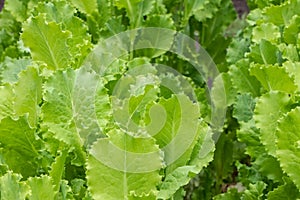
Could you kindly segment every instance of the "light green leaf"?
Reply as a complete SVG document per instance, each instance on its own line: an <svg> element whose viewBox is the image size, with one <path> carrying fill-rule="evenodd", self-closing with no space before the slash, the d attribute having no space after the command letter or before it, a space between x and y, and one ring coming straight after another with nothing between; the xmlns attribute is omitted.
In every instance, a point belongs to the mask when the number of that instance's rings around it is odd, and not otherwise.
<svg viewBox="0 0 300 200"><path fill-rule="evenodd" d="M22 37L24 44L30 48L32 57L36 61L41 61L47 64L48 68L53 70L61 68L68 68L70 63L70 52L66 41L70 38L71 33L69 32L63 31L60 25L54 22L46 23L46 14L40 14L35 17L31 17L23 26L23 32Z"/></svg>
<svg viewBox="0 0 300 200"><path fill-rule="evenodd" d="M13 83L17 82L18 78L18 74L23 70L29 65L30 65L31 61L30 59L24 58L16 59L12 59L8 57L6 57L5 61L1 64L3 65L0 73L0 77L2 82L7 83L13 84Z"/></svg>
<svg viewBox="0 0 300 200"><path fill-rule="evenodd" d="M16 0L11 0L6 2L5 3L5 9L6 9L14 16L17 21L22 23L27 17L26 11L26 7L23 3L22 1Z"/></svg>
<svg viewBox="0 0 300 200"><path fill-rule="evenodd" d="M150 13L153 8L154 0L142 1L144 0L115 0L114 3L119 9L125 8L126 10L127 15L130 20L130 24L132 28L136 28L141 26L141 24L143 17L144 16Z"/></svg>
<svg viewBox="0 0 300 200"><path fill-rule="evenodd" d="M41 141L37 140L37 137L34 129L30 128L27 117L21 117L15 120L8 117L3 119L0 123L0 146L7 150L1 155L4 157L5 163L7 163L14 172L21 173L23 177L27 178L27 177L35 174L37 169L37 164L35 159L40 156L39 151L41 145Z"/></svg>
<svg viewBox="0 0 300 200"><path fill-rule="evenodd" d="M212 139L212 132L210 132L208 126L203 123L199 127L200 134L198 142L195 147L190 161L188 165L182 166L177 168L173 171L171 173L167 174L164 180L159 188L159 192L158 193L157 198L162 199L168 199L172 197L182 186L186 185L195 174L197 174L213 160L214 142Z"/></svg>
<svg viewBox="0 0 300 200"><path fill-rule="evenodd" d="M133 197L139 197L142 199L156 192L156 186L160 183L161 178L158 172L161 167L162 169L162 160L160 151L152 138L134 138L124 132L114 129L109 134L109 138L103 138L98 140L92 147L90 151L91 154L88 159L87 164L87 178L89 189L94 199L98 200L105 199L109 200L122 199L136 199Z"/></svg>
<svg viewBox="0 0 300 200"><path fill-rule="evenodd" d="M230 66L229 72L228 72L231 78L231 80L234 86L237 90L237 92L244 93L251 93L254 98L260 94L260 84L258 80L253 76L250 75L249 68L250 63L246 60L240 60L234 65Z"/></svg>
<svg viewBox="0 0 300 200"><path fill-rule="evenodd" d="M233 117L234 117L240 121L245 121L245 122L249 121L252 117L254 108L255 108L255 102L251 95L248 93L244 94L242 94L237 96L236 102L234 104Z"/></svg>
<svg viewBox="0 0 300 200"><path fill-rule="evenodd" d="M14 111L13 110L13 98L14 94L13 93L13 89L11 85L7 84L0 86L0 121L4 118L9 116L13 116Z"/></svg>
<svg viewBox="0 0 300 200"><path fill-rule="evenodd" d="M50 199L55 199L54 185L53 187L52 182L52 181L50 177L45 175L44 176L38 177L30 177L27 182L30 187L31 191L31 193L29 197L29 200L33 200Z"/></svg>
<svg viewBox="0 0 300 200"><path fill-rule="evenodd" d="M215 105L214 106L222 108L224 105L229 106L233 104L235 100L237 93L236 89L233 84L230 75L227 73L222 73L215 79L211 92L211 98L212 98Z"/></svg>
<svg viewBox="0 0 300 200"><path fill-rule="evenodd" d="M239 39L241 40L234 38L227 49L226 61L231 64L233 64L237 62L238 60L242 59L247 51L249 51L250 40L246 39Z"/></svg>
<svg viewBox="0 0 300 200"><path fill-rule="evenodd" d="M287 60L295 62L299 61L299 57L298 52L296 45L291 44L287 45L283 44L280 44L279 48L282 53L282 58L285 60Z"/></svg>
<svg viewBox="0 0 300 200"><path fill-rule="evenodd" d="M264 64L273 64L277 63L278 59L278 53L279 51L277 47L270 42L264 39L262 39L259 44L260 53Z"/></svg>
<svg viewBox="0 0 300 200"><path fill-rule="evenodd" d="M280 200L284 199L289 200L299 199L300 197L300 193L296 186L289 180L286 178L287 179L285 184L281 185L272 191L268 193L267 199L270 200Z"/></svg>
<svg viewBox="0 0 300 200"><path fill-rule="evenodd" d="M199 21L203 21L208 18L212 18L214 13L218 10L218 6L219 6L221 2L220 0L212 1L205 0L201 1L195 0L191 0L187 1L184 1L185 7L184 11L183 26L185 26L188 22L189 18L194 15L197 20Z"/></svg>
<svg viewBox="0 0 300 200"><path fill-rule="evenodd" d="M297 0L294 0L290 1L285 1L285 2L278 6L273 5L269 7L267 7L264 11L264 19L276 25L287 25L291 22L290 21L294 15L299 15L300 13L300 2Z"/></svg>
<svg viewBox="0 0 300 200"><path fill-rule="evenodd" d="M258 169L261 174L265 176L269 179L275 181L273 182L277 182L281 183L282 182L282 178L284 174L280 166L278 159L266 153L263 154L260 154L258 158L254 161L254 165L256 165L259 167Z"/></svg>
<svg viewBox="0 0 300 200"><path fill-rule="evenodd" d="M298 92L300 89L300 62L292 62L288 61L284 63L283 62L283 66L284 68L294 80L296 85L298 86Z"/></svg>
<svg viewBox="0 0 300 200"><path fill-rule="evenodd" d="M300 191L300 176L299 172L300 168L300 132L299 134L300 126L300 107L297 107L286 115L279 121L278 128L276 132L277 139L276 143L277 149L276 154L282 168L289 176L290 178L295 184Z"/></svg>
<svg viewBox="0 0 300 200"><path fill-rule="evenodd" d="M45 102L42 108L43 127L44 126L48 127L49 131L53 133L55 138L68 144L77 146L78 148L82 145L89 145L99 136L101 132L96 114L95 102L99 102L95 99L98 90L102 90L103 85L100 80L93 71L93 73L88 72L83 68L74 71L70 69L63 72L57 72L50 78L48 80L44 86L44 97ZM103 116L104 119L108 116Z"/></svg>
<svg viewBox="0 0 300 200"><path fill-rule="evenodd" d="M292 103L288 95L289 94L274 91L269 93L265 94L259 98L256 105L254 118L256 122L256 126L260 129L260 138L262 143L264 144L270 155L275 156L276 146L274 145L276 138L275 132L277 127L277 121L286 113L291 109L291 105Z"/></svg>
<svg viewBox="0 0 300 200"><path fill-rule="evenodd" d="M260 82L265 89L269 91L280 91L289 93L293 93L297 88L292 77L290 77L283 67L275 66L266 66L258 64L253 64L250 69L250 74L256 77Z"/></svg>
<svg viewBox="0 0 300 200"><path fill-rule="evenodd" d="M22 177L20 174L13 174L10 170L9 172L4 175L5 176L0 177L0 189L1 199L6 200L21 200L26 199L26 197L30 192L28 185L27 185L24 183L20 182L20 181Z"/></svg>
<svg viewBox="0 0 300 200"><path fill-rule="evenodd" d="M173 29L174 31L175 27L174 22L171 15L163 14L165 15L152 15L148 16L144 24L145 27L156 27L160 28L162 27L168 29ZM147 46L151 46L155 47L159 46L163 46L166 48L171 46L173 42L173 37L167 34L164 35L162 31L156 31L158 32L153 31L151 34L152 36L153 37L147 40L141 40L138 45L142 47L143 43L149 43L144 45ZM148 48L146 49L142 49L138 51L140 57L141 56L145 56L149 58L152 58L157 57L165 53L166 51L161 49L153 48ZM147 39L150 34L146 32L143 32L143 39ZM153 38L162 38L158 40L153 40ZM154 34L158 34L155 37Z"/></svg>
<svg viewBox="0 0 300 200"><path fill-rule="evenodd" d="M264 195L263 192L267 185L264 182L260 181L254 184L250 184L249 186L249 189L245 191L244 192L244 193L241 198L241 200L255 200L262 199L263 195Z"/></svg>
<svg viewBox="0 0 300 200"><path fill-rule="evenodd" d="M153 135L152 130L149 131L161 148L163 148L165 159L165 161L168 166L166 172L169 173L176 169L177 167L186 165L191 155L193 149L199 136L199 118L198 120L199 112L199 107L191 101L188 97L184 95L178 94L167 100L163 99L158 103L165 111L165 122L159 131L154 134Z"/></svg>
<svg viewBox="0 0 300 200"><path fill-rule="evenodd" d="M39 104L41 103L42 99L42 80L38 73L37 69L33 67L28 67L27 69L19 74L19 79L14 88L15 95L14 108L15 113L17 116L21 116L27 113L28 113L28 120L31 127L36 127L39 119L40 109Z"/></svg>
<svg viewBox="0 0 300 200"><path fill-rule="evenodd" d="M277 42L280 38L281 35L280 34L279 27L278 27L271 23L262 23L264 24L260 24L260 25L253 28L252 39L253 42L258 43L262 42L262 39L267 40L273 43Z"/></svg>
<svg viewBox="0 0 300 200"><path fill-rule="evenodd" d="M50 173L49 173L51 177L53 182L53 186L52 186L54 194L59 192L62 179L62 177L64 173L65 167L65 163L67 155L67 150L63 150L59 152L60 154L56 156L55 160L52 164Z"/></svg>
<svg viewBox="0 0 300 200"><path fill-rule="evenodd" d="M245 153L249 155L254 159L255 159L262 155L266 154L266 152L265 148L261 144L259 137L260 134L258 129L255 125L255 123L253 119L252 119L246 123L244 122L240 122L240 126L241 126L239 130L237 130L237 135L238 141L242 142L246 144L246 148Z"/></svg>
<svg viewBox="0 0 300 200"><path fill-rule="evenodd" d="M293 44L296 45L298 40L299 40L298 37L299 31L300 17L298 15L294 15L291 20L289 25L287 26L285 26L285 28L283 32L283 38L285 42L289 44Z"/></svg>
<svg viewBox="0 0 300 200"><path fill-rule="evenodd" d="M88 32L88 28L84 21L79 18L74 16L76 10L72 7L66 2L62 1L58 2L39 3L36 9L38 13L46 13L46 20L49 22L55 21L57 24L61 23L63 24L62 29L63 31L67 31L71 32L70 38L66 41L69 48L70 54L73 56L69 59L73 61L75 66L73 67L77 68L81 65L86 56L89 51L89 48L91 48L91 39L87 32Z"/></svg>
<svg viewBox="0 0 300 200"><path fill-rule="evenodd" d="M91 15L95 12L97 11L97 6L98 8L97 1L98 0L91 0L87 1L83 0L71 0L72 4L76 7L82 12L86 14Z"/></svg>
<svg viewBox="0 0 300 200"><path fill-rule="evenodd" d="M241 195L238 191L237 189L230 189L225 193L224 193L217 195L213 197L213 200L236 200L241 198L240 195Z"/></svg>

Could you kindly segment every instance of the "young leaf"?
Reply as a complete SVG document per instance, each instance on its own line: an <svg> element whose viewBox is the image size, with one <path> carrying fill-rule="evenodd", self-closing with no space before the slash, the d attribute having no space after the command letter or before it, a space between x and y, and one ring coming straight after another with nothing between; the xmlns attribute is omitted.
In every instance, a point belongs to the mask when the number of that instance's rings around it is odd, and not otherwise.
<svg viewBox="0 0 300 200"><path fill-rule="evenodd" d="M45 176L37 177L33 177L29 178L27 182L30 187L31 191L31 193L29 197L29 200L33 200L48 199L55 199L55 196L54 187L52 184L52 180L49 176L43 175Z"/></svg>
<svg viewBox="0 0 300 200"><path fill-rule="evenodd" d="M300 132L299 134L300 126L300 106L291 111L279 121L278 128L276 132L277 140L276 144L277 148L276 154L282 168L289 176L290 178L295 184L300 191L300 176L299 172L300 168Z"/></svg>
<svg viewBox="0 0 300 200"><path fill-rule="evenodd" d="M143 199L156 192L156 187L160 182L161 178L158 172L161 167L162 169L162 162L159 149L154 140L150 138L134 138L123 132L115 129L110 132L108 138L99 139L91 148L91 154L88 158L87 165L87 178L89 189L94 199L105 199L109 200L122 199L134 199L138 198Z"/></svg>
<svg viewBox="0 0 300 200"><path fill-rule="evenodd" d="M36 127L38 123L40 113L40 109L39 104L41 103L42 99L42 81L41 77L40 77L37 69L33 67L28 67L25 71L21 72L19 76L19 80L16 84L14 88L15 92L14 111L17 116L21 116L27 113L28 113L28 120L31 127Z"/></svg>
<svg viewBox="0 0 300 200"><path fill-rule="evenodd" d="M48 68L53 70L63 68L61 69L68 68L70 63L70 57L71 57L67 43L67 41L70 37L70 32L63 31L60 25L54 22L46 23L46 14L40 14L35 17L31 17L23 26L23 32L22 37L24 44L30 48L32 57L36 61L41 61L47 64Z"/></svg>
<svg viewBox="0 0 300 200"><path fill-rule="evenodd" d="M260 129L260 138L262 143L264 144L270 155L275 156L276 147L274 144L276 140L275 132L277 127L277 121L286 113L291 109L291 101L288 94L274 91L266 94L260 97L256 105L254 118L256 122L256 126Z"/></svg>
<svg viewBox="0 0 300 200"><path fill-rule="evenodd" d="M234 65L230 66L229 71L230 72L228 72L231 78L231 80L234 86L237 90L237 92L244 93L251 93L254 98L260 94L260 84L258 80L253 76L251 76L249 70L249 66L250 64L248 60L244 60L244 59L239 61Z"/></svg>
<svg viewBox="0 0 300 200"><path fill-rule="evenodd" d="M11 85L7 84L0 86L0 121L4 118L9 116L13 116L14 115L13 106L13 89Z"/></svg>
<svg viewBox="0 0 300 200"><path fill-rule="evenodd" d="M275 66L266 66L258 64L255 64L251 66L250 70L250 74L256 77L264 88L269 91L274 91L276 90L288 93L294 93L297 88L292 77L290 77L283 67ZM277 78L280 77L280 79Z"/></svg>
<svg viewBox="0 0 300 200"><path fill-rule="evenodd" d="M22 177L20 174L15 174L10 171L9 172L5 174L6 175L0 177L0 189L1 199L5 199L10 200L15 199L13 200L22 199L26 199L26 197L30 192L28 185L27 186L24 182L20 182L20 181Z"/></svg>
<svg viewBox="0 0 300 200"><path fill-rule="evenodd" d="M75 71L70 69L67 71L55 73L51 78L50 77L44 86L44 97L45 103L42 107L42 117L44 126L48 127L49 131L53 133L55 138L70 145L74 145L78 147L82 145L87 145L91 143L91 138L97 137L101 131L99 127L97 117L95 113L95 96L97 92L98 83L101 87L101 80L93 73L88 72L83 68Z"/></svg>
<svg viewBox="0 0 300 200"><path fill-rule="evenodd" d="M35 130L30 127L27 117L21 117L18 119L13 119L8 117L1 120L0 125L0 145L5 149L2 155L5 161L10 167L15 172L21 173L23 177L27 178L29 176L35 175L37 171L38 166L35 159L40 156L39 151L41 145L41 141L37 140Z"/></svg>

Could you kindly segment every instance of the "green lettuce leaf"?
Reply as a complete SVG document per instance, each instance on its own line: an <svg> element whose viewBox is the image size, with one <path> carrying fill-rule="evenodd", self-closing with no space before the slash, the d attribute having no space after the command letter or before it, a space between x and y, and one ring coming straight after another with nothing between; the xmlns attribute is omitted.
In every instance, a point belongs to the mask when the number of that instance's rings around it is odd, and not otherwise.
<svg viewBox="0 0 300 200"><path fill-rule="evenodd" d="M255 64L251 66L250 70L250 74L256 77L261 83L264 88L268 91L272 91L276 90L288 93L293 93L297 88L292 77L290 77L283 67L275 66L266 66L258 64ZM277 78L280 77L280 79Z"/></svg>
<svg viewBox="0 0 300 200"><path fill-rule="evenodd" d="M46 23L46 15L40 13L38 16L29 18L23 26L23 32L22 37L24 44L30 48L31 55L34 61L41 61L45 63L49 69L55 70L56 69L62 69L70 67L70 56L71 56L67 41L70 37L71 33L67 31L63 31L60 25L55 22Z"/></svg>
<svg viewBox="0 0 300 200"><path fill-rule="evenodd" d="M50 199L55 199L55 196L54 187L52 184L52 180L49 176L43 175L45 176L37 177L32 177L27 180L27 183L31 190L31 192L29 198L31 200Z"/></svg>
<svg viewBox="0 0 300 200"><path fill-rule="evenodd" d="M28 117L21 117L18 119L12 119L8 117L1 120L0 125L0 145L4 150L2 155L4 159L5 163L7 163L13 171L17 173L21 173L23 177L28 178L26 177L34 175L37 173L38 167L37 159L40 155L39 151L42 144L41 140L38 140L34 129L31 128L28 122Z"/></svg>
<svg viewBox="0 0 300 200"><path fill-rule="evenodd" d="M14 99L14 109L15 113L17 116L21 116L27 113L28 113L28 120L31 127L36 127L39 121L40 109L39 105L42 101L42 79L39 75L39 73L37 69L33 67L28 67L27 69L19 74L19 79L14 88L15 95Z"/></svg>
<svg viewBox="0 0 300 200"><path fill-rule="evenodd" d="M278 120L286 114L291 108L292 103L287 93L284 93L275 91L265 94L259 98L256 105L254 118L256 123L256 127L260 128L260 139L263 145L264 144L270 155L275 156L276 154L276 146L274 145L276 138L275 132L277 128L277 124Z"/></svg>
<svg viewBox="0 0 300 200"><path fill-rule="evenodd" d="M10 171L9 172L5 174L6 175L0 177L0 189L1 199L26 199L26 197L30 192L28 185L27 186L24 182L20 182L20 181L22 177L20 174L15 174Z"/></svg>
<svg viewBox="0 0 300 200"><path fill-rule="evenodd" d="M300 168L300 150L299 152L300 144L300 135L299 131L300 127L300 108L298 107L291 111L286 115L279 121L278 128L276 132L277 139L276 144L277 149L276 154L282 168L289 176L290 178L295 184L300 191L300 176L299 172Z"/></svg>
<svg viewBox="0 0 300 200"><path fill-rule="evenodd" d="M160 151L154 140L150 138L135 138L125 133L125 132L114 129L109 134L108 138L99 139L91 148L87 163L87 179L89 190L95 199L105 199L109 200L122 199L134 199L136 198L143 199L148 196L157 193L156 185L160 184L161 178L159 171L163 165Z"/></svg>
<svg viewBox="0 0 300 200"><path fill-rule="evenodd" d="M93 72L89 72L83 68L82 69L74 70L69 69L68 71L60 72L55 73L44 85L44 93L43 97L45 102L42 107L42 112L43 126L47 127L50 132L52 132L54 137L59 140L64 142L69 145L74 146L80 150L82 145L90 145L101 134L101 130L99 126L95 108L96 96L99 90L102 90L103 85L101 83L101 79ZM104 103L109 100L105 95L105 99L99 99ZM108 117L103 115L102 118ZM105 108L104 104L102 108Z"/></svg>

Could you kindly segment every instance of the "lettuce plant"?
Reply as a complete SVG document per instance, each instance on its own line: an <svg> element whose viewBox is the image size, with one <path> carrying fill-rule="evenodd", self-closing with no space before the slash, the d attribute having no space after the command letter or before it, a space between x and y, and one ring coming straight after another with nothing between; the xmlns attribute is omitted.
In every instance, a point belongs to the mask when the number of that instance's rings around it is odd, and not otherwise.
<svg viewBox="0 0 300 200"><path fill-rule="evenodd" d="M0 199L93 199L97 200L136 199L300 199L300 156L299 61L299 28L300 0L275 1L248 0L250 14L239 19L230 0L174 0L131 0L90 0L53 0L47 1L25 0L6 0L0 14Z"/></svg>

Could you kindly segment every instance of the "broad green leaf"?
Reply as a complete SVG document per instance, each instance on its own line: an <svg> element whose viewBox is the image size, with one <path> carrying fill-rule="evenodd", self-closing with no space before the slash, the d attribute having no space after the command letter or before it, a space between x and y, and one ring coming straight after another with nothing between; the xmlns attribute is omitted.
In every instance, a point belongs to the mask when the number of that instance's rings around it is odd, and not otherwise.
<svg viewBox="0 0 300 200"><path fill-rule="evenodd" d="M264 11L264 19L276 25L288 25L293 16L298 14L299 16L300 12L300 2L297 0L292 0L290 1L285 1L285 2L278 6L273 6L275 5L266 8Z"/></svg>
<svg viewBox="0 0 300 200"><path fill-rule="evenodd" d="M298 62L299 61L299 57L298 52L296 45L290 44L288 45L282 44L279 46L281 53L282 51L282 59L292 61L294 62Z"/></svg>
<svg viewBox="0 0 300 200"><path fill-rule="evenodd" d="M253 114L253 111L255 107L255 102L251 95L246 93L247 94L242 94L237 96L236 101L234 104L233 117L235 117L239 121L243 121L247 122L248 121L252 118Z"/></svg>
<svg viewBox="0 0 300 200"><path fill-rule="evenodd" d="M28 67L27 69L19 74L19 79L14 88L15 95L14 108L15 113L17 116L21 116L27 113L28 113L28 120L31 127L36 127L38 123L40 113L40 109L39 104L41 103L42 99L42 80L37 69L33 67Z"/></svg>
<svg viewBox="0 0 300 200"><path fill-rule="evenodd" d="M260 133L258 129L255 125L255 123L253 119L251 119L251 120L245 123L246 122L240 122L241 127L239 128L241 129L237 130L237 135L238 141L245 143L246 145L245 153L249 155L254 159L255 159L262 155L266 154L266 150L265 149L261 144L259 137Z"/></svg>
<svg viewBox="0 0 300 200"><path fill-rule="evenodd" d="M277 63L278 59L278 53L279 51L277 47L270 42L264 39L262 39L259 44L260 54L262 59L265 65L266 64L273 64Z"/></svg>
<svg viewBox="0 0 300 200"><path fill-rule="evenodd" d="M191 0L187 1L184 1L185 8L184 9L184 17L182 21L184 27L188 22L189 18L194 15L197 20L199 21L203 21L208 18L212 18L214 13L218 10L219 9L217 9L221 2L220 0L214 1L213 2L206 0L201 1L195 0Z"/></svg>
<svg viewBox="0 0 300 200"><path fill-rule="evenodd" d="M109 137L100 139L93 145L90 151L91 155L88 157L87 166L87 178L89 189L94 199L98 200L103 199L111 200L120 199L143 199L153 193L156 193L156 186L160 183L161 179L159 173L159 169L162 168L162 160L160 151L152 138L134 138L124 132L114 129L109 133Z"/></svg>
<svg viewBox="0 0 300 200"><path fill-rule="evenodd" d="M118 7L120 9L125 8L126 10L127 15L130 21L130 24L132 28L137 28L141 26L141 24L143 17L144 16L150 13L153 8L154 0L142 1L144 0L115 0L114 3L114 5Z"/></svg>
<svg viewBox="0 0 300 200"><path fill-rule="evenodd" d="M298 107L291 111L280 120L278 124L278 128L276 132L277 139L276 143L277 149L276 154L282 168L289 176L290 178L295 184L300 191L300 176L299 172L300 168L300 135L299 131L300 127L300 108Z"/></svg>
<svg viewBox="0 0 300 200"><path fill-rule="evenodd" d="M7 84L0 86L0 121L4 118L9 116L13 116L14 111L13 110L13 100L14 96L13 92L13 88L11 85Z"/></svg>
<svg viewBox="0 0 300 200"><path fill-rule="evenodd" d="M61 150L59 156L58 154L51 166L50 177L52 178L53 184L52 189L53 187L53 193L56 194L59 192L62 179L62 177L64 173L65 167L65 163L67 155L67 150Z"/></svg>
<svg viewBox="0 0 300 200"><path fill-rule="evenodd" d="M288 61L284 63L283 64L284 69L288 72L291 77L293 77L294 81L298 88L298 92L300 89L300 63L298 62L292 62Z"/></svg>
<svg viewBox="0 0 300 200"><path fill-rule="evenodd" d="M266 40L272 42L272 43L277 42L280 38L280 36L279 27L274 25L275 24L269 23L262 23L264 24L260 24L260 25L253 28L252 39L253 42L257 43L264 42L261 40Z"/></svg>
<svg viewBox="0 0 300 200"><path fill-rule="evenodd" d="M0 189L1 199L6 200L21 200L26 199L26 197L30 192L29 186L24 183L25 182L20 182L20 181L22 177L20 174L15 174L10 171L9 172L5 174L6 175L0 177Z"/></svg>
<svg viewBox="0 0 300 200"><path fill-rule="evenodd" d="M18 22L22 22L21 23L25 21L27 17L26 11L26 7L23 3L22 1L16 0L6 1L5 7L15 18Z"/></svg>
<svg viewBox="0 0 300 200"><path fill-rule="evenodd" d="M281 183L282 182L282 178L284 174L280 166L280 164L276 157L271 156L266 153L263 154L259 155L259 157L255 160L253 164L258 166L258 169L261 174L265 176L269 179L275 181L273 182L277 182Z"/></svg>
<svg viewBox="0 0 300 200"><path fill-rule="evenodd" d="M204 1L203 7L201 6L200 5L200 9L195 9L193 13L195 17L198 21L204 21L208 18L210 18L214 17L214 14L218 11L219 7L221 4L221 0L216 0L214 1ZM197 0L193 2L199 2Z"/></svg>
<svg viewBox="0 0 300 200"><path fill-rule="evenodd" d="M210 103L213 107L212 111L209 111L211 116L210 122L214 129L220 129L223 125L224 119L226 114L226 110L227 106L230 106L234 101L236 94L237 96L237 91L235 86L233 85L232 80L229 74L227 73L222 73L215 78L211 91L210 97L212 102ZM201 112L203 112L202 109Z"/></svg>
<svg viewBox="0 0 300 200"><path fill-rule="evenodd" d="M224 193L217 195L213 197L213 200L236 200L242 198L240 197L241 195L238 191L237 189L230 189L225 193Z"/></svg>
<svg viewBox="0 0 300 200"><path fill-rule="evenodd" d="M96 114L95 102L99 102L95 99L97 95L97 91L103 89L102 87L101 80L97 77L95 73L91 73L82 68L74 71L70 69L63 72L58 71L50 78L48 80L44 86L44 97L45 102L42 108L42 117L44 126L48 127L49 131L53 133L55 138L70 145L74 145L78 148L82 145L88 145L94 141L99 136L101 132ZM109 116L102 116L104 119ZM100 99L101 101L105 99ZM105 110L106 114L107 110Z"/></svg>
<svg viewBox="0 0 300 200"><path fill-rule="evenodd" d="M8 117L1 120L0 125L0 146L4 148L3 155L5 161L10 167L14 172L21 173L23 177L27 178L27 177L35 174L38 167L35 159L40 156L39 151L42 144L41 140L37 140L37 137L34 129L30 128L27 117L21 117L18 119L12 119Z"/></svg>
<svg viewBox="0 0 300 200"><path fill-rule="evenodd" d="M268 91L280 91L289 93L293 93L297 88L292 77L290 77L283 67L275 66L266 66L258 64L255 64L251 66L250 70L250 74L256 77L260 82L263 87Z"/></svg>
<svg viewBox="0 0 300 200"><path fill-rule="evenodd" d="M283 38L285 42L289 44L293 44L296 45L298 40L299 40L298 38L299 30L300 18L298 15L294 15L291 20L289 25L287 26L285 26L283 33Z"/></svg>
<svg viewBox="0 0 300 200"><path fill-rule="evenodd" d="M231 64L233 64L237 62L238 60L242 59L247 51L249 51L250 41L251 40L243 39L233 39L228 48L227 47L226 61Z"/></svg>
<svg viewBox="0 0 300 200"><path fill-rule="evenodd" d="M228 72L231 78L231 80L234 86L237 90L237 92L244 93L251 93L254 98L260 94L260 84L258 80L253 76L251 76L249 71L250 65L249 61L245 60L240 60L234 65L230 66L229 72Z"/></svg>
<svg viewBox="0 0 300 200"><path fill-rule="evenodd" d="M264 194L263 193L263 192L267 185L264 182L260 181L254 184L250 184L249 186L249 189L245 191L244 192L244 193L241 198L241 200L251 200L264 199L262 198Z"/></svg>
<svg viewBox="0 0 300 200"><path fill-rule="evenodd" d="M224 107L224 105L229 106L233 104L235 100L237 93L236 89L233 84L230 75L227 73L222 73L215 79L211 92L211 97L213 100L214 106L219 107Z"/></svg>
<svg viewBox="0 0 300 200"><path fill-rule="evenodd" d="M277 123L280 118L291 109L291 105L292 103L288 95L289 94L274 91L269 93L265 94L259 98L256 105L254 118L256 122L256 126L260 129L260 138L262 143L264 144L270 155L275 156L276 146L274 145L276 138L275 132L277 127Z"/></svg>
<svg viewBox="0 0 300 200"><path fill-rule="evenodd" d="M71 32L63 31L60 25L54 22L46 23L46 14L40 14L35 17L31 17L23 26L23 32L22 37L24 44L30 48L32 57L34 61L41 61L47 64L48 68L53 70L61 68L68 68L70 63L70 51L67 42L71 35Z"/></svg>
<svg viewBox="0 0 300 200"><path fill-rule="evenodd" d="M60 2L56 2L40 3L36 9L38 13L46 13L46 20L49 22L55 21L57 24L61 23L63 24L62 29L63 31L67 31L71 32L71 36L67 41L67 43L70 53L72 56L71 58L75 66L73 67L77 68L81 65L86 56L89 51L89 48L91 48L90 36L88 34L88 29L84 21L79 18L74 16L76 10L66 2L62 1Z"/></svg>
<svg viewBox="0 0 300 200"><path fill-rule="evenodd" d="M278 186L277 188L272 191L268 193L267 199L270 200L280 200L284 199L289 200L299 199L300 197L300 193L296 186L289 180L285 180L286 182L282 185Z"/></svg>
<svg viewBox="0 0 300 200"><path fill-rule="evenodd" d="M171 46L173 42L173 38L172 35L166 34L165 33L165 36L163 31L152 31L152 33L143 32L143 39L139 41L138 45L142 47L144 42L145 44L146 42L145 46L153 46L153 48L142 49L138 51L138 55L143 56L150 58L158 57L166 52L165 50L156 48L158 46L162 46L163 43L165 49ZM171 16L172 15L163 14L165 15L150 15L145 21L144 26L147 27L156 27L160 28L162 27L168 29L175 29L174 22ZM150 34L151 34L152 38L148 39ZM152 39L155 38L161 38L157 40ZM158 34L155 37L154 34Z"/></svg>
<svg viewBox="0 0 300 200"><path fill-rule="evenodd" d="M29 197L29 200L34 200L49 199L55 199L54 185L53 187L51 177L44 175L40 177L33 177L29 178L27 182L30 187L31 191L31 193Z"/></svg>
<svg viewBox="0 0 300 200"><path fill-rule="evenodd" d="M112 106L114 110L114 118L116 122L118 122L121 127L135 134L142 134L142 129L145 117L148 113L150 108L146 108L154 104L158 97L159 89L154 87L158 82L158 77L151 73L147 74L147 69L150 71L154 71L152 67L148 66L149 68L142 68L137 67L130 71L126 76L121 78L115 86L112 101ZM142 69L146 71L141 72ZM145 125L143 129L146 129Z"/></svg>
<svg viewBox="0 0 300 200"><path fill-rule="evenodd" d="M0 74L1 82L13 84L13 83L17 82L18 78L18 74L23 70L29 65L30 65L31 61L30 59L24 58L16 59L12 59L8 57L7 56L3 64Z"/></svg>
<svg viewBox="0 0 300 200"><path fill-rule="evenodd" d="M97 1L98 0L91 0L87 1L83 0L71 0L72 4L76 7L82 12L86 14L91 15L95 12L97 11L97 6L98 8Z"/></svg>
<svg viewBox="0 0 300 200"><path fill-rule="evenodd" d="M160 186L157 198L162 199L168 199L172 197L181 187L187 184L194 175L199 173L202 169L202 168L207 166L209 162L213 161L214 142L212 139L212 135L207 125L203 123L199 127L200 133L199 140L195 147L190 161L188 165L182 166L177 168L173 171L171 173L167 174L164 180Z"/></svg>
<svg viewBox="0 0 300 200"><path fill-rule="evenodd" d="M154 133L152 131L154 130L149 130L150 134L155 138L158 145L163 148L165 161L168 166L166 172L169 173L176 169L177 167L186 165L190 158L193 149L199 136L199 118L198 120L199 113L199 109L197 105L190 101L187 96L180 94L172 96L170 99L163 99L158 103L165 111L165 123L158 132Z"/></svg>

